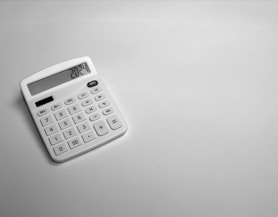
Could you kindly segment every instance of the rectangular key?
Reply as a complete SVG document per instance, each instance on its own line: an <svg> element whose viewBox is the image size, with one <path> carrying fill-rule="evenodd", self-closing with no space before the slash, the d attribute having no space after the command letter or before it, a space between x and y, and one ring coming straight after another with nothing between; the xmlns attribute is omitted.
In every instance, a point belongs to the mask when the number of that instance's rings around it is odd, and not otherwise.
<svg viewBox="0 0 278 217"><path fill-rule="evenodd" d="M54 122L54 117L53 119L52 115L48 115L44 117L40 120L40 121L42 125L42 126L46 126Z"/></svg>
<svg viewBox="0 0 278 217"><path fill-rule="evenodd" d="M81 145L82 145L82 144L79 138L78 137L74 137L76 138L73 138L69 140L68 141L69 147L72 149L77 147Z"/></svg>
<svg viewBox="0 0 278 217"><path fill-rule="evenodd" d="M56 155L57 156L69 150L67 148L65 144L66 143L61 143L63 144L60 144L56 146L53 148Z"/></svg>
<svg viewBox="0 0 278 217"><path fill-rule="evenodd" d="M68 115L65 109L61 109L63 110L60 110L54 113L54 115L56 119L56 120L60 120L68 116Z"/></svg>
<svg viewBox="0 0 278 217"><path fill-rule="evenodd" d="M58 123L60 127L62 130L72 126L72 122L70 118L66 118L68 119L65 119L61 121Z"/></svg>
<svg viewBox="0 0 278 217"><path fill-rule="evenodd" d="M88 121L84 122L78 125L77 128L80 133L82 133L88 131L90 128L91 130L91 128L88 122L86 122Z"/></svg>
<svg viewBox="0 0 278 217"><path fill-rule="evenodd" d="M76 128L71 128L69 129L64 131L63 133L65 138L68 139L77 135L77 133L75 129Z"/></svg>
<svg viewBox="0 0 278 217"><path fill-rule="evenodd" d="M113 115L109 117L108 116L107 121L109 125L112 130L115 130L121 127L122 125L122 124L119 119L116 115Z"/></svg>
<svg viewBox="0 0 278 217"><path fill-rule="evenodd" d="M81 109L79 105L78 104L74 104L76 105L73 105L69 107L68 106L68 110L71 115L76 113L80 111L81 111Z"/></svg>
<svg viewBox="0 0 278 217"><path fill-rule="evenodd" d="M87 119L85 118L83 113L80 113L78 114L74 116L73 115L73 120L75 124L79 123Z"/></svg>
<svg viewBox="0 0 278 217"><path fill-rule="evenodd" d="M96 122L93 126L96 131L96 133L100 136L102 136L108 133L109 131L109 130L107 126L104 121L100 120L101 121Z"/></svg>
<svg viewBox="0 0 278 217"><path fill-rule="evenodd" d="M54 135L50 137L49 136L49 140L52 146L53 145L54 145L63 141L62 135L59 133Z"/></svg>
<svg viewBox="0 0 278 217"><path fill-rule="evenodd" d="M48 126L44 129L47 136L51 135L57 132L58 132L58 127L54 124L49 126Z"/></svg>
<svg viewBox="0 0 278 217"><path fill-rule="evenodd" d="M89 132L84 133L82 136L83 141L86 143L87 143L95 139L96 139L96 138L93 131L89 131Z"/></svg>

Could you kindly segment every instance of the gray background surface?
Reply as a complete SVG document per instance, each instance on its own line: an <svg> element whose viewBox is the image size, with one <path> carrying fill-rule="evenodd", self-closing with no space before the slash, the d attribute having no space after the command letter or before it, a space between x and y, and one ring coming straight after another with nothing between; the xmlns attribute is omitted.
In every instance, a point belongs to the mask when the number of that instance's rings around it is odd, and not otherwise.
<svg viewBox="0 0 278 217"><path fill-rule="evenodd" d="M85 1L72 2L58 1L44 2L0 1L0 60L1 74L0 87L1 95L0 194L0 217L53 217L96 216L100 217L183 216L199 217L204 216L278 216L278 132L278 2L274 1L184 1L97 1L93 2ZM62 164L51 163L22 98L19 87L20 80L44 68L59 62L84 55L89 55L128 121L129 129L125 136L103 147Z"/></svg>

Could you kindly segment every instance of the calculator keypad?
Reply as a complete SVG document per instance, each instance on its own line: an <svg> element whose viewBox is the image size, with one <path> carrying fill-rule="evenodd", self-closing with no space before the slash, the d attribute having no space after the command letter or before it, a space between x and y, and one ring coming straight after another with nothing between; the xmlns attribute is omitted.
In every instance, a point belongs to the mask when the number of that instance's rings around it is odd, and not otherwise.
<svg viewBox="0 0 278 217"><path fill-rule="evenodd" d="M122 127L122 124L114 109L113 105L110 100L106 96L103 89L99 86L96 80L92 85L88 85L88 91L81 92L74 96L68 97L62 101L56 102L49 107L38 110L36 113L40 119L40 123L44 130L44 134L46 135L51 146L56 156L79 149L85 144L104 137L106 135Z"/></svg>

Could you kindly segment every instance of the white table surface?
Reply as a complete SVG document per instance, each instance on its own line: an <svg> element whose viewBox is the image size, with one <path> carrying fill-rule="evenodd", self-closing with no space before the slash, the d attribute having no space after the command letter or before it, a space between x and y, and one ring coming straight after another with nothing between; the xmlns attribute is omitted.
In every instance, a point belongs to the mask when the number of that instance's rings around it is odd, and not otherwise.
<svg viewBox="0 0 278 217"><path fill-rule="evenodd" d="M36 1L0 1L0 64L1 70L0 89L1 93L0 196L0 217L68 217L83 216L112 217L185 216L190 217L261 216L265 217L278 216L278 5L277 1L154 1ZM128 121L129 130L123 137L96 150L61 164L55 164L50 160L37 132L21 95L19 85L20 80L44 68L62 61L86 55L90 56L99 72Z"/></svg>

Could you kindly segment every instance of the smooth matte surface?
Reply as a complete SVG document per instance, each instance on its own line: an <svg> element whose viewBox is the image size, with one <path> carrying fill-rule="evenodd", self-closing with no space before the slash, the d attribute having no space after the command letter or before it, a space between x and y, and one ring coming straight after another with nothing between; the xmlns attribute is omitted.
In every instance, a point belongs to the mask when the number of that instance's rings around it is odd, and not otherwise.
<svg viewBox="0 0 278 217"><path fill-rule="evenodd" d="M0 198L0 217L44 217L55 216L64 217L87 216L109 217L170 216L253 216L278 216L278 96L278 2L274 1L168 1L116 1L76 2L56 1L0 2L0 60L1 72L0 89L1 93ZM89 55L128 121L129 129L124 137L103 147L62 164L56 164L50 161L25 105L19 89L19 81L33 73L56 63L85 55Z"/></svg>

